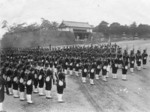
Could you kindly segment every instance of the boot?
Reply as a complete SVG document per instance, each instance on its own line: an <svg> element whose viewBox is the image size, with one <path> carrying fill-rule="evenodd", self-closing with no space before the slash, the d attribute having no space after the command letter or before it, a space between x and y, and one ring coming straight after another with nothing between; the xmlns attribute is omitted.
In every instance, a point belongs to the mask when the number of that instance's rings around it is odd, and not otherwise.
<svg viewBox="0 0 150 112"><path fill-rule="evenodd" d="M3 102L0 102L0 111L3 111Z"/></svg>
<svg viewBox="0 0 150 112"><path fill-rule="evenodd" d="M143 69L146 69L146 65L143 65Z"/></svg>
<svg viewBox="0 0 150 112"><path fill-rule="evenodd" d="M66 76L67 73L67 70L65 68L64 72Z"/></svg>
<svg viewBox="0 0 150 112"><path fill-rule="evenodd" d="M67 70L67 74L69 75L70 74L70 70L68 68Z"/></svg>
<svg viewBox="0 0 150 112"><path fill-rule="evenodd" d="M34 93L38 93L38 89L36 88L34 88Z"/></svg>
<svg viewBox="0 0 150 112"><path fill-rule="evenodd" d="M51 99L52 98L51 93L51 91L50 90L46 90L46 97L47 99Z"/></svg>
<svg viewBox="0 0 150 112"><path fill-rule="evenodd" d="M24 92L20 92L20 100L23 101L25 100L24 96Z"/></svg>
<svg viewBox="0 0 150 112"><path fill-rule="evenodd" d="M43 90L43 88L39 88L39 95L42 96L44 95Z"/></svg>
<svg viewBox="0 0 150 112"><path fill-rule="evenodd" d="M73 71L71 69L70 71L70 75L73 75Z"/></svg>
<svg viewBox="0 0 150 112"><path fill-rule="evenodd" d="M141 66L138 66L138 70L141 71Z"/></svg>
<svg viewBox="0 0 150 112"><path fill-rule="evenodd" d="M114 78L117 79L117 74L114 74Z"/></svg>
<svg viewBox="0 0 150 112"><path fill-rule="evenodd" d="M31 99L31 94L28 94L26 95L27 99L27 103L32 104L33 103Z"/></svg>
<svg viewBox="0 0 150 112"><path fill-rule="evenodd" d="M79 76L79 73L77 71L75 72L76 76Z"/></svg>
<svg viewBox="0 0 150 112"><path fill-rule="evenodd" d="M122 75L122 80L125 80L123 81L127 80L126 75Z"/></svg>
<svg viewBox="0 0 150 112"><path fill-rule="evenodd" d="M130 68L131 73L135 72L134 71L134 69L132 68Z"/></svg>
<svg viewBox="0 0 150 112"><path fill-rule="evenodd" d="M10 95L14 94L12 92L12 88L8 88L9 94Z"/></svg>
<svg viewBox="0 0 150 112"><path fill-rule="evenodd" d="M108 76L109 72L107 72L106 77L107 79L109 76L109 74Z"/></svg>
<svg viewBox="0 0 150 112"><path fill-rule="evenodd" d="M99 75L96 74L95 77L97 79L99 79Z"/></svg>
<svg viewBox="0 0 150 112"><path fill-rule="evenodd" d="M103 81L107 82L105 81L107 81L106 76L103 76Z"/></svg>
<svg viewBox="0 0 150 112"><path fill-rule="evenodd" d="M86 83L86 78L84 77L82 77L82 82L85 83Z"/></svg>
<svg viewBox="0 0 150 112"><path fill-rule="evenodd" d="M93 85L94 85L94 80L92 79L90 79L90 84Z"/></svg>
<svg viewBox="0 0 150 112"><path fill-rule="evenodd" d="M58 102L61 103L63 102L62 98L63 94L58 94Z"/></svg>
<svg viewBox="0 0 150 112"><path fill-rule="evenodd" d="M14 98L19 98L18 91L19 90L14 90L13 88L13 94Z"/></svg>
<svg viewBox="0 0 150 112"><path fill-rule="evenodd" d="M115 74L113 73L112 72L113 78L114 79L115 78Z"/></svg>

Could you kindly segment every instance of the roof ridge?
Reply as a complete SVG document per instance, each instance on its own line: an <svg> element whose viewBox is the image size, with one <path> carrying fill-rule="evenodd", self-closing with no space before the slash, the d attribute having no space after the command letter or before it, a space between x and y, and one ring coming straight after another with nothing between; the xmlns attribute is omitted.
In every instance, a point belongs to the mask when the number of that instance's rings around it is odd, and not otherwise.
<svg viewBox="0 0 150 112"><path fill-rule="evenodd" d="M88 22L84 22L72 21L62 21L64 22L68 22L79 23L87 23L90 24Z"/></svg>

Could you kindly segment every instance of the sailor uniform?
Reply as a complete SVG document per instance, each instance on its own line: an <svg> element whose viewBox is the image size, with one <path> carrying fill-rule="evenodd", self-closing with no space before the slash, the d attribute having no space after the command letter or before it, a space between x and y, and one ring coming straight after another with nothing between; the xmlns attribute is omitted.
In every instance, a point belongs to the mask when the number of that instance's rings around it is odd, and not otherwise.
<svg viewBox="0 0 150 112"><path fill-rule="evenodd" d="M79 70L80 66L79 68L79 63L76 63L75 68L75 72L76 76L79 76Z"/></svg>
<svg viewBox="0 0 150 112"><path fill-rule="evenodd" d="M52 71L48 70L47 69L47 73L45 74L47 74L45 80L45 87L46 97L47 99L52 98L51 94L52 84L52 78L53 74Z"/></svg>
<svg viewBox="0 0 150 112"><path fill-rule="evenodd" d="M65 77L65 73L64 75L61 71L59 74L58 72L57 85L57 90L58 102L63 102L63 98L62 100L64 88L66 87Z"/></svg>
<svg viewBox="0 0 150 112"><path fill-rule="evenodd" d="M130 70L132 74L134 71L135 58L136 57L132 56L130 58Z"/></svg>
<svg viewBox="0 0 150 112"><path fill-rule="evenodd" d="M69 68L70 66L70 75L74 74L73 73L73 62L71 62Z"/></svg>
<svg viewBox="0 0 150 112"><path fill-rule="evenodd" d="M33 79L34 85L34 93L38 93L38 72L39 71L35 70L34 75L34 81Z"/></svg>
<svg viewBox="0 0 150 112"><path fill-rule="evenodd" d="M107 81L106 77L107 73L107 64L104 64L102 67L102 71L103 81Z"/></svg>
<svg viewBox="0 0 150 112"><path fill-rule="evenodd" d="M92 64L92 66L90 70L90 84L93 85L94 85L95 72L95 64Z"/></svg>
<svg viewBox="0 0 150 112"><path fill-rule="evenodd" d="M0 111L3 111L3 102L5 98L4 86L6 86L6 91L8 95L9 93L6 83L1 74L0 75Z"/></svg>
<svg viewBox="0 0 150 112"><path fill-rule="evenodd" d="M43 69L41 69L38 77L39 87L39 94L40 96L44 95L43 91L44 93L44 73Z"/></svg>
<svg viewBox="0 0 150 112"><path fill-rule="evenodd" d="M143 68L146 68L147 60L148 55L144 49L143 55L142 53L142 58Z"/></svg>
<svg viewBox="0 0 150 112"><path fill-rule="evenodd" d="M13 77L13 94L14 98L19 98L18 87L18 78L16 72L17 74L17 69L14 74L16 75Z"/></svg>
<svg viewBox="0 0 150 112"><path fill-rule="evenodd" d="M25 90L25 84L24 86L25 83L24 78L25 80L24 76L25 78L24 70L21 74L21 76L19 80L19 87L20 95L20 99L21 101L25 100L24 95L25 97L25 92L24 94Z"/></svg>
<svg viewBox="0 0 150 112"><path fill-rule="evenodd" d="M85 83L86 82L86 78L88 73L88 66L89 65L85 64L82 71L82 82Z"/></svg>
<svg viewBox="0 0 150 112"><path fill-rule="evenodd" d="M12 78L11 78L13 74L12 70L9 69L6 73L7 78L7 82L9 93L10 95L14 94L12 92Z"/></svg>
<svg viewBox="0 0 150 112"><path fill-rule="evenodd" d="M32 98L31 94L32 96L33 87L33 83L32 76L29 74L26 84L26 93L27 103L29 103L29 104L33 103L31 96Z"/></svg>
<svg viewBox="0 0 150 112"><path fill-rule="evenodd" d="M122 80L126 80L127 78L125 77L127 77L126 73L127 75L128 66L128 62L129 61L126 60L122 61Z"/></svg>
<svg viewBox="0 0 150 112"><path fill-rule="evenodd" d="M118 68L121 68L122 60L122 55L119 55L118 58Z"/></svg>
<svg viewBox="0 0 150 112"><path fill-rule="evenodd" d="M108 78L110 73L111 65L110 67L111 63L111 60L109 58L107 61L108 65L107 66L107 72L106 77Z"/></svg>
<svg viewBox="0 0 150 112"><path fill-rule="evenodd" d="M138 71L139 70L141 70L142 57L140 54L137 54L136 57L136 62Z"/></svg>
<svg viewBox="0 0 150 112"><path fill-rule="evenodd" d="M96 73L95 77L97 78L95 79L99 79L101 68L101 61L97 61Z"/></svg>
<svg viewBox="0 0 150 112"><path fill-rule="evenodd" d="M118 78L117 77L118 64L118 60L116 59L112 64L112 74L114 79Z"/></svg>

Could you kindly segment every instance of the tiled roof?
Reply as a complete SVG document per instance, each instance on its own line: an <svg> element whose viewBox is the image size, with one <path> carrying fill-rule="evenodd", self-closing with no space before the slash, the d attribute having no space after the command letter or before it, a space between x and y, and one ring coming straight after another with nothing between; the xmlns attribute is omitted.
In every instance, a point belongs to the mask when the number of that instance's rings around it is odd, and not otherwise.
<svg viewBox="0 0 150 112"><path fill-rule="evenodd" d="M63 21L61 25L60 24L60 28L62 26L75 27L89 28L91 28L93 27L86 22L81 22L67 21Z"/></svg>

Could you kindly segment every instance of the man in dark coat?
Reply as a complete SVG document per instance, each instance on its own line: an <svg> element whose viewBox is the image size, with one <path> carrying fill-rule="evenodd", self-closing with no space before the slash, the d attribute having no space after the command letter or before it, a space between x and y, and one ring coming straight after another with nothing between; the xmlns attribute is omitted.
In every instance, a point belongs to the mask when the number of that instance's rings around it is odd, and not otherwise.
<svg viewBox="0 0 150 112"><path fill-rule="evenodd" d="M134 71L135 58L134 51L132 49L130 56L130 70L132 74Z"/></svg>
<svg viewBox="0 0 150 112"><path fill-rule="evenodd" d="M62 100L64 88L66 88L65 74L62 72L61 67L58 73L57 80L57 90L58 102L61 102L59 103L63 102L63 98Z"/></svg>
<svg viewBox="0 0 150 112"><path fill-rule="evenodd" d="M45 89L46 97L47 99L51 99L52 98L51 93L51 91L53 83L53 73L49 68L46 73L45 84Z"/></svg>
<svg viewBox="0 0 150 112"><path fill-rule="evenodd" d="M3 102L5 97L4 90L4 86L6 86L6 93L9 94L9 93L5 80L4 80L2 75L1 74L1 70L0 72L0 112L3 111Z"/></svg>
<svg viewBox="0 0 150 112"><path fill-rule="evenodd" d="M143 50L142 57L143 66L144 70L146 67L148 55L146 51L147 50Z"/></svg>
<svg viewBox="0 0 150 112"><path fill-rule="evenodd" d="M115 59L112 64L112 74L114 79L117 79L117 75L118 65L118 59Z"/></svg>
<svg viewBox="0 0 150 112"><path fill-rule="evenodd" d="M128 60L122 60L122 80L125 80L123 81L127 80L127 76L128 66Z"/></svg>

